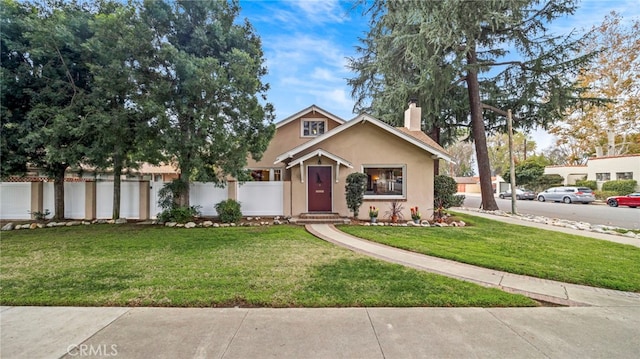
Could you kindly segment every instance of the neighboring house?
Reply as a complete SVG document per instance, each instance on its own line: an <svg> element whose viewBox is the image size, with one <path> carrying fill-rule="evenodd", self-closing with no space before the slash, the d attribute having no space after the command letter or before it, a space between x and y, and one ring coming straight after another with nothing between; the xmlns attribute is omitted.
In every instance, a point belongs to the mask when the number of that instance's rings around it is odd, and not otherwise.
<svg viewBox="0 0 640 359"><path fill-rule="evenodd" d="M572 185L578 180L586 179L596 181L599 189L602 188L602 184L611 180L635 180L640 182L640 154L632 154L628 155L608 156L590 158L585 165L571 166L549 166L545 167L544 174L558 174L564 178L564 185Z"/></svg>
<svg viewBox="0 0 640 359"><path fill-rule="evenodd" d="M391 202L398 201L404 205L404 218L410 218L410 207L419 206L424 218L429 218L433 213L434 162L440 159L451 161L449 154L438 144L421 131L421 109L412 101L404 115L404 127L393 127L366 114L362 114L347 122L313 105L291 116L276 124L276 134L259 162L249 160L248 168L252 170L255 179L261 181L284 181L284 215L298 216L302 214L325 213L337 213L342 216L352 216L346 204L345 193L346 176L356 171L368 175L363 205L360 209L359 218L368 218L368 206L377 206L383 218Z"/></svg>
<svg viewBox="0 0 640 359"><path fill-rule="evenodd" d="M453 177L457 184L457 191L460 193L481 193L480 182L480 178L477 176L473 177ZM491 178L493 191L494 193L501 192L506 190L510 187L508 182L507 182L500 176L496 176Z"/></svg>

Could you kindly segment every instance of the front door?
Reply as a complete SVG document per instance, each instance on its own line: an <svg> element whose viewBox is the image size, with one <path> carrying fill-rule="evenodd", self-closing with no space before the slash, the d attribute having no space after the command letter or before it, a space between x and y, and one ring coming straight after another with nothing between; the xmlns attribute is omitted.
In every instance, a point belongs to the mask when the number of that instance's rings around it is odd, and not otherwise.
<svg viewBox="0 0 640 359"><path fill-rule="evenodd" d="M332 212L332 187L331 174L332 170L330 166L309 166L308 169L308 212Z"/></svg>

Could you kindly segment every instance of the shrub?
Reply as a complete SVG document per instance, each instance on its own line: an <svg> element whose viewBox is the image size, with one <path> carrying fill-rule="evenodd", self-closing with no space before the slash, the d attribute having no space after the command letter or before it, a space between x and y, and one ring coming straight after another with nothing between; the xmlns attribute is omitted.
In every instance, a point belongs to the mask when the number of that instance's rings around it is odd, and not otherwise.
<svg viewBox="0 0 640 359"><path fill-rule="evenodd" d="M220 220L224 223L237 223L242 219L241 204L233 199L227 199L216 204L215 208L218 214Z"/></svg>
<svg viewBox="0 0 640 359"><path fill-rule="evenodd" d="M634 192L637 186L637 180L615 180L613 181L608 181L604 183L602 187L602 191L611 191L616 193L616 195L626 195Z"/></svg>
<svg viewBox="0 0 640 359"><path fill-rule="evenodd" d="M605 200L609 197L618 195L616 192L612 191L594 191L594 196L595 194L596 199L601 200Z"/></svg>
<svg viewBox="0 0 640 359"><path fill-rule="evenodd" d="M47 220L47 217L52 214L51 213L49 210L50 209L46 209L42 212L38 211L32 211L34 212L29 211L29 213L33 216L35 220L39 221L43 221Z"/></svg>
<svg viewBox="0 0 640 359"><path fill-rule="evenodd" d="M464 195L456 195L457 191L457 184L453 178L445 175L437 175L434 179L434 208L448 208L462 205L465 197Z"/></svg>
<svg viewBox="0 0 640 359"><path fill-rule="evenodd" d="M367 179L367 175L363 173L356 172L348 175L346 181L345 191L347 207L354 213L354 218L357 218L359 213L359 209L363 202L365 187Z"/></svg>
<svg viewBox="0 0 640 359"><path fill-rule="evenodd" d="M560 175L556 174L546 174L541 176L538 180L537 185L531 187L536 187L531 189L538 191L544 190L550 187L562 186L564 182L564 178Z"/></svg>
<svg viewBox="0 0 640 359"><path fill-rule="evenodd" d="M597 191L597 182L593 180L577 180L575 183L576 186L583 187L587 187L595 191L596 189Z"/></svg>
<svg viewBox="0 0 640 359"><path fill-rule="evenodd" d="M161 222L178 222L182 223L187 222L194 219L194 217L200 216L200 206L181 207L175 206L169 209L166 209L158 215L158 220Z"/></svg>

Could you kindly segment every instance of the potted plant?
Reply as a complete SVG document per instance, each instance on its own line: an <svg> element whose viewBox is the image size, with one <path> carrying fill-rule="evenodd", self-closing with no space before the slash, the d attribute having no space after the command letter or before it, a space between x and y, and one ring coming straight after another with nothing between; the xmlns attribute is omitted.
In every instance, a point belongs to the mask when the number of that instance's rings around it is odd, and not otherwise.
<svg viewBox="0 0 640 359"><path fill-rule="evenodd" d="M369 209L369 215L371 223L376 223L379 211L378 208L374 206L370 206Z"/></svg>
<svg viewBox="0 0 640 359"><path fill-rule="evenodd" d="M398 219L403 219L403 216L402 211L404 208L400 202L394 201L390 203L390 208L388 212L387 210L387 215L390 219L392 223L397 223Z"/></svg>
<svg viewBox="0 0 640 359"><path fill-rule="evenodd" d="M417 206L415 207L410 208L411 213L411 217L414 223L418 224L420 222L421 216L421 215Z"/></svg>

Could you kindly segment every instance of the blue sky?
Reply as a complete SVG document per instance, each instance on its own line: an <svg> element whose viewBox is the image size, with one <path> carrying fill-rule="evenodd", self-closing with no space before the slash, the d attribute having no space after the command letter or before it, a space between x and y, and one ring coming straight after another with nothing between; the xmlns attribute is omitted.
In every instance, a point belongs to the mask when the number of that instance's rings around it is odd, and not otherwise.
<svg viewBox="0 0 640 359"><path fill-rule="evenodd" d="M275 106L277 122L313 104L347 120L355 116L352 112L354 102L350 95L351 90L345 79L355 77L347 68L347 58L356 56L355 47L361 44L357 38L365 36L368 26L368 17L364 17L360 10L352 10L353 3L336 0L294 0L290 1L262 0L240 0L241 17L248 19L261 37L269 74L263 79L270 84L267 100ZM553 23L550 29L554 34L566 34L573 30L584 31L603 22L605 15L614 10L622 14L625 20L640 17L640 0L583 0L577 13L572 16ZM541 132L531 133L541 149L551 144L551 139Z"/></svg>

